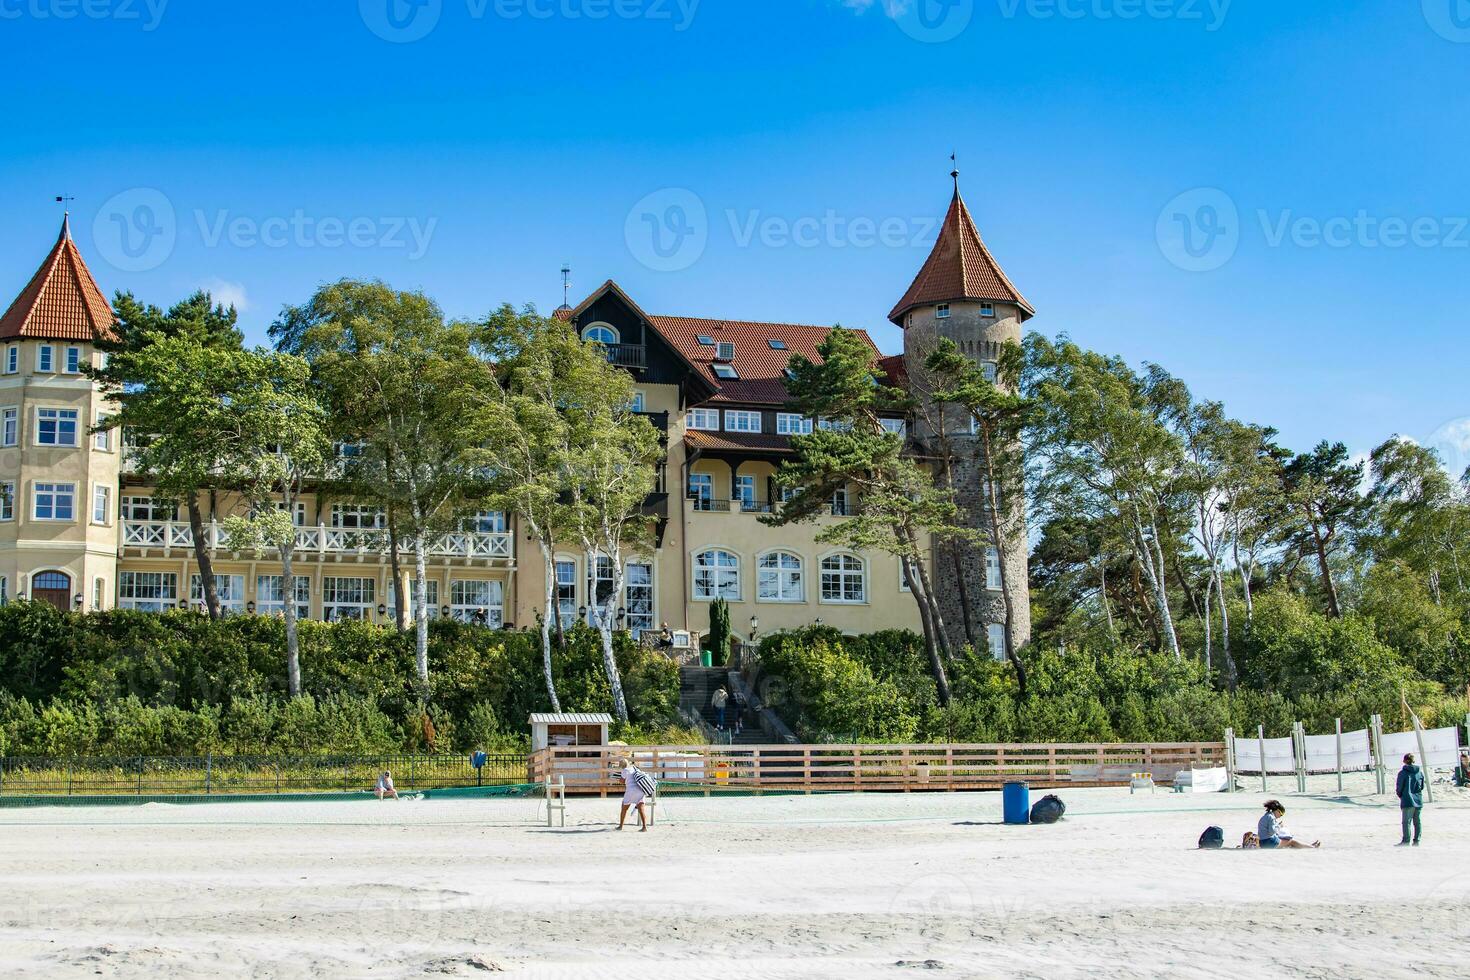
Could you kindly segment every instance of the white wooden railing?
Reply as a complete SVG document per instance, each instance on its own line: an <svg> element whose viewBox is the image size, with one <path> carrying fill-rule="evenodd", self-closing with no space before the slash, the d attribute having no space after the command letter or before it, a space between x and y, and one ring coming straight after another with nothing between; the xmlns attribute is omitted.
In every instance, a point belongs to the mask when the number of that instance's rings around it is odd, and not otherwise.
<svg viewBox="0 0 1470 980"><path fill-rule="evenodd" d="M387 554L389 547L388 533L383 530L359 530L319 526L297 528L296 551L305 554ZM431 544L429 551L432 556L471 559L510 559L514 557L512 535L506 532L455 532ZM187 522L153 521L125 521L123 525L123 543L125 548L144 549L192 548L193 531ZM204 525L206 540L211 550L232 550L223 525L211 522ZM401 541L400 546L406 556L412 552L409 544Z"/></svg>

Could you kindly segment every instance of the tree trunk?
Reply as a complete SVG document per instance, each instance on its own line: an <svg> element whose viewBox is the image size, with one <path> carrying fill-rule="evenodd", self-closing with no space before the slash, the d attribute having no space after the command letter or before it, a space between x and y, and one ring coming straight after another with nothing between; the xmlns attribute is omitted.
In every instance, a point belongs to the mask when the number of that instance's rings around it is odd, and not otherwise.
<svg viewBox="0 0 1470 980"><path fill-rule="evenodd" d="M1237 685L1236 669L1230 647L1230 629L1228 604L1223 581L1223 574L1217 564L1216 573L1217 587L1216 591L1220 610L1222 637L1222 655L1227 689L1233 693Z"/></svg>
<svg viewBox="0 0 1470 980"><path fill-rule="evenodd" d="M1169 650L1177 660L1182 659L1169 605L1164 577L1166 573L1162 549L1157 540L1157 530L1155 526L1152 544L1134 504L1134 531L1139 550L1140 564L1154 594L1161 633L1167 638Z"/></svg>
<svg viewBox="0 0 1470 980"><path fill-rule="evenodd" d="M973 621L967 578L964 573L959 541L952 541L950 545L950 554L953 565L962 614L962 621L966 639L972 649L978 649L978 643ZM952 500L955 494L955 484L953 474L953 460L943 419L943 408L940 409L940 449L946 486Z"/></svg>
<svg viewBox="0 0 1470 980"><path fill-rule="evenodd" d="M605 669L613 696L616 716L625 723L630 720L620 675L615 656L613 642L613 617L624 585L624 573L620 551L614 549L609 556L613 564L613 588L599 618L599 628ZM596 561L595 556L590 561Z"/></svg>
<svg viewBox="0 0 1470 980"><path fill-rule="evenodd" d="M942 630L933 623L931 606L925 585L926 578L918 574L922 559L902 559L908 573L911 593L917 603L926 640L926 652L930 661L931 673L935 681L939 703L943 706L948 706L951 700L950 687L937 634Z"/></svg>
<svg viewBox="0 0 1470 980"><path fill-rule="evenodd" d="M429 613L427 605L426 568L426 546L423 533L417 533L413 540L415 564L415 632L416 672L420 687L420 700L427 703L429 683L428 644L428 629Z"/></svg>
<svg viewBox="0 0 1470 980"><path fill-rule="evenodd" d="M992 451L993 445L988 427L982 427L986 462L985 489L987 494L990 528L997 554L1005 621L1003 627L1005 653L1014 670L1018 686L1018 700L1023 702L1028 699L1026 670L1016 647L1013 630L1014 618L1014 605L1011 593L1006 558L1008 554L1008 538L1001 520L999 482Z"/></svg>
<svg viewBox="0 0 1470 980"><path fill-rule="evenodd" d="M289 693L292 698L302 695L302 687L297 620L296 598L294 583L294 542L279 548L283 577L282 593L283 603L283 615L285 627L288 682Z"/></svg>
<svg viewBox="0 0 1470 980"><path fill-rule="evenodd" d="M397 630L401 633L408 631L408 598L404 588L397 524L394 509L390 506L387 511L390 567L394 583L394 612Z"/></svg>
<svg viewBox="0 0 1470 980"><path fill-rule="evenodd" d="M218 620L221 615L221 605L213 569L211 551L204 527L197 492L191 491L187 498L186 504L196 560L200 573L202 592L210 620Z"/></svg>
<svg viewBox="0 0 1470 980"><path fill-rule="evenodd" d="M561 707L554 680L551 641L552 623L550 613L556 600L556 587L554 554L543 540L542 545L545 567L544 571L547 615L542 617L541 632L544 677L553 712L561 712Z"/></svg>
<svg viewBox="0 0 1470 980"><path fill-rule="evenodd" d="M913 566L917 572L916 579L922 587L914 595L922 595L928 609L935 632L936 645L944 660L949 661L953 659L953 654L938 601L933 591L924 562L921 558L913 561ZM908 542L910 554L919 554L916 537L910 529L904 528L902 534L902 539Z"/></svg>
<svg viewBox="0 0 1470 980"><path fill-rule="evenodd" d="M1314 520L1311 526L1322 584L1327 597L1328 613L1331 618L1341 618L1341 613L1337 590L1331 574L1327 553L1332 535L1322 533Z"/></svg>

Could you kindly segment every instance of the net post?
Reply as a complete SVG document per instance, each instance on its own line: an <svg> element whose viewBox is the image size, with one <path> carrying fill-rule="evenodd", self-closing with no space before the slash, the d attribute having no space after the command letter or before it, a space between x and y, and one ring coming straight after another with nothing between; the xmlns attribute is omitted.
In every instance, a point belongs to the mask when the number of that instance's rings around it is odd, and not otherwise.
<svg viewBox="0 0 1470 980"><path fill-rule="evenodd" d="M1258 742L1261 768L1262 788L1263 793L1268 792L1267 773L1267 766L1265 752L1265 747L1264 724L1258 725Z"/></svg>
<svg viewBox="0 0 1470 980"><path fill-rule="evenodd" d="M1341 794L1344 790L1343 755L1342 734L1342 721L1340 717L1335 720L1335 728L1337 775L1338 789Z"/></svg>

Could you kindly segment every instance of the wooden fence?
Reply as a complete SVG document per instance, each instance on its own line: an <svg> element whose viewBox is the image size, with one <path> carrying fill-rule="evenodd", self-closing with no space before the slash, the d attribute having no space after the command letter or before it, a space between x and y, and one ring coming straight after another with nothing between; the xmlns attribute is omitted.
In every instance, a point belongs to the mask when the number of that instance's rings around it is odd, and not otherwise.
<svg viewBox="0 0 1470 980"><path fill-rule="evenodd" d="M1149 772L1160 785L1170 783L1179 771L1226 766L1226 745L1222 743L1113 744L923 744L730 746L726 745L546 748L533 754L528 761L528 779L535 783L564 778L568 794L619 795L623 789L615 771L620 757L632 756L639 768L659 779L663 792L900 792L994 790L1011 781L1026 781L1034 788L1127 785L1133 773Z"/></svg>

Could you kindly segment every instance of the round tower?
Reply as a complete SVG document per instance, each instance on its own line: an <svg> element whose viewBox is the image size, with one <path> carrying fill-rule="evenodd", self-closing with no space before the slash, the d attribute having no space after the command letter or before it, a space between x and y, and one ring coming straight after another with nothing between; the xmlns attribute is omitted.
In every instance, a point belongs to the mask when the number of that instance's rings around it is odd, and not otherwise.
<svg viewBox="0 0 1470 980"><path fill-rule="evenodd" d="M889 318L904 331L905 362L912 392L926 407L915 427L915 436L931 455L948 458L961 523L989 538L982 449L966 414L951 409L941 415L928 398L933 388L923 364L942 339L949 339L976 364L992 372L1004 343L1022 341L1022 325L1036 312L1008 278L981 237L961 194L956 171L954 195L934 249ZM1010 508L1005 554L986 542L936 545L933 558L938 596L951 643L957 647L967 642L967 618L978 646L987 647L993 654L1003 658L1006 594L1011 598L1013 646L1018 649L1030 640L1029 570L1023 499L1001 501L1001 508Z"/></svg>
<svg viewBox="0 0 1470 980"><path fill-rule="evenodd" d="M92 435L91 430L110 410L84 369L98 363L97 341L113 335L113 311L84 263L64 217L60 236L41 266L0 319L0 602L25 597L48 602L63 610L111 608L116 593L117 527L120 446L117 432Z"/></svg>

